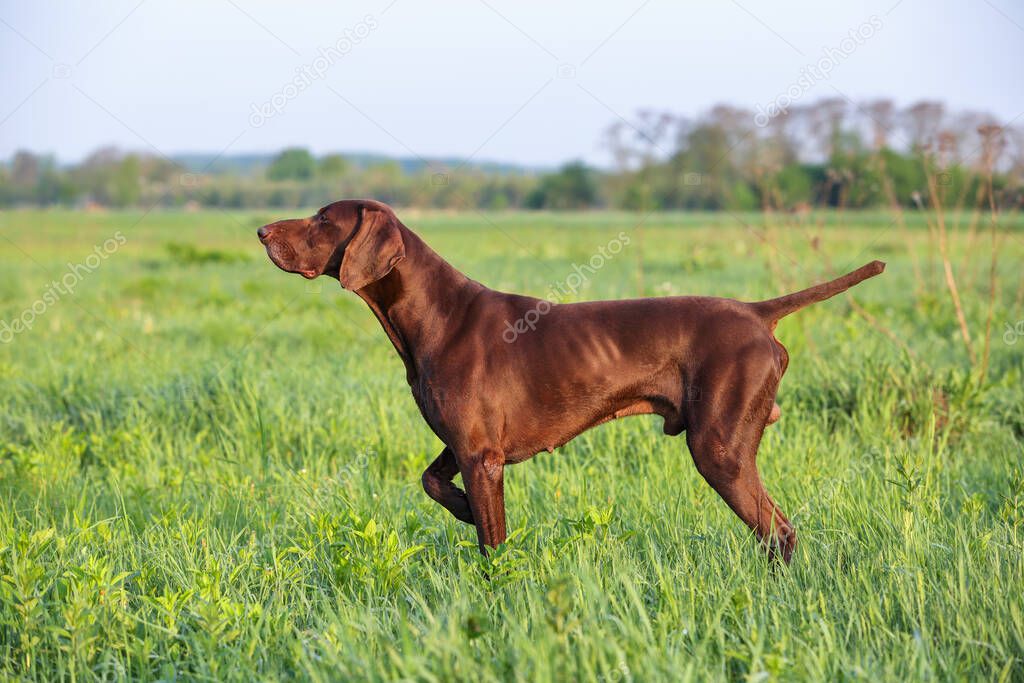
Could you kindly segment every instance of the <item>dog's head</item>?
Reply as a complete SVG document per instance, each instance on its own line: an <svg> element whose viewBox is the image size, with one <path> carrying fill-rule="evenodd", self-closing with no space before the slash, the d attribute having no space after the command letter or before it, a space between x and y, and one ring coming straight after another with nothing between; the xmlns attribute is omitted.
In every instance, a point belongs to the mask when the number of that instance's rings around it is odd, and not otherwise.
<svg viewBox="0 0 1024 683"><path fill-rule="evenodd" d="M391 208L384 204L370 200L343 200L328 205L311 217L278 221L259 228L257 234L272 262L286 272L298 273L309 280L325 274L337 278L345 289L358 290L384 277L405 257L405 247L397 218Z"/></svg>

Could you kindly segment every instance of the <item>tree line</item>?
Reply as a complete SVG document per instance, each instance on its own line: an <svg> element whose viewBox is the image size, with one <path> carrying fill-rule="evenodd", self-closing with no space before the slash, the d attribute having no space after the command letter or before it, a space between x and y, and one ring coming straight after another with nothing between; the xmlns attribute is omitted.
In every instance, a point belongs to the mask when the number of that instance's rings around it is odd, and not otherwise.
<svg viewBox="0 0 1024 683"><path fill-rule="evenodd" d="M317 157L303 148L286 149L265 162L246 167L216 166L191 170L178 161L157 154L127 153L107 146L71 166L62 166L52 157L21 150L0 167L0 206L201 207L245 208L318 206L342 196L370 196L402 206L462 209L564 209L613 208L631 210L765 210L800 211L810 207L862 208L931 206L933 193L947 206L975 206L990 176L997 203L1005 209L1024 206L1024 127L1003 126L986 113L950 110L939 102L923 101L901 108L885 98L857 105L840 98L828 98L768 115L721 104L694 118L649 109L613 122L602 136L613 163L600 169L575 160L548 172L427 160L409 166L394 160L367 161L336 154Z"/></svg>

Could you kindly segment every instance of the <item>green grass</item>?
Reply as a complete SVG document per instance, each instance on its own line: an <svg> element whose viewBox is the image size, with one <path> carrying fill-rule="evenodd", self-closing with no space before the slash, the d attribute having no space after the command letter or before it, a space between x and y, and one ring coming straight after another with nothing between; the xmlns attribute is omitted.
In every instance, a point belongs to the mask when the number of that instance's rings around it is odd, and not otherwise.
<svg viewBox="0 0 1024 683"><path fill-rule="evenodd" d="M511 542L484 561L475 550L475 533L422 494L418 476L441 448L414 408L399 360L363 302L327 279L310 283L272 267L253 234L273 214L17 212L0 213L0 321L18 317L67 271L120 230L125 243L0 350L0 678L37 680L172 679L657 680L1024 679L1024 393L1021 340L1002 334L1022 319L1019 292L1024 243L1019 220L1003 243L989 383L973 382L952 309L921 220L912 217L909 233L923 278L917 283L905 239L886 214L829 215L823 228L778 227L765 234L762 217L719 215L651 215L638 233L634 215L401 214L408 224L467 274L493 287L541 295L623 230L632 243L590 278L579 299L637 296L641 253L645 295L695 293L758 299L805 286L878 257L890 263L886 274L857 288L858 302L914 351L914 358L862 320L842 296L790 317L777 330L793 359L779 395L783 419L767 431L758 459L769 489L796 525L801 543L789 569L772 568L744 527L696 473L682 438L665 438L655 417L615 421L505 473ZM968 249L962 224L952 245L966 313L980 350L988 284L987 235Z"/></svg>

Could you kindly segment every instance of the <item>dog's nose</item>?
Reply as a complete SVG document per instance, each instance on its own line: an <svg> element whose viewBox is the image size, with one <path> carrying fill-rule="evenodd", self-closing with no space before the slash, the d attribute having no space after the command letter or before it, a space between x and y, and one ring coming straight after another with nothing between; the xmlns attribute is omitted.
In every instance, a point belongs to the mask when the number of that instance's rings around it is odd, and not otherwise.
<svg viewBox="0 0 1024 683"><path fill-rule="evenodd" d="M262 226L257 230L257 234L258 238L262 241L269 235L269 231L267 226Z"/></svg>

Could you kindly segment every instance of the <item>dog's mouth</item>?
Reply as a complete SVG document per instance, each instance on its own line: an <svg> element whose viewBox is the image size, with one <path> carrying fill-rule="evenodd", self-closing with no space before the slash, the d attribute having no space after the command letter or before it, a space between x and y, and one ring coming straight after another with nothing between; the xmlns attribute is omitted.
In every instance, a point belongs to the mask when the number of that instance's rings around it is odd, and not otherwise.
<svg viewBox="0 0 1024 683"><path fill-rule="evenodd" d="M269 258L277 267L286 272L299 274L306 279L315 279L320 273L313 269L304 269L292 265L295 259L295 254L293 249L285 242L272 240L267 236L261 236L260 240L264 245Z"/></svg>

